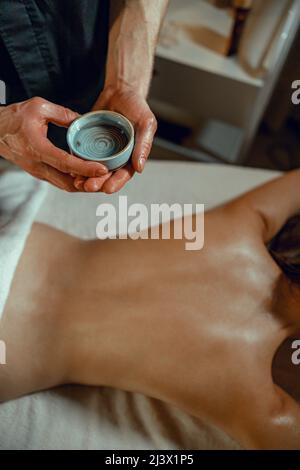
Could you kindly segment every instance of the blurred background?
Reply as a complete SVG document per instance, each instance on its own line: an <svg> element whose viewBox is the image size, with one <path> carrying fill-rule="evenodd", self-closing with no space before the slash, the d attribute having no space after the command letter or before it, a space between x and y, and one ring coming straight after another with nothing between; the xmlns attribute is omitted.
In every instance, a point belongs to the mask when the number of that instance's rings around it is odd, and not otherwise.
<svg viewBox="0 0 300 470"><path fill-rule="evenodd" d="M150 95L150 104L158 119L159 127L152 154L152 158L224 163L282 170L287 170L300 166L300 105L292 104L292 83L300 78L300 0L171 0L161 32L156 57L153 80Z"/></svg>

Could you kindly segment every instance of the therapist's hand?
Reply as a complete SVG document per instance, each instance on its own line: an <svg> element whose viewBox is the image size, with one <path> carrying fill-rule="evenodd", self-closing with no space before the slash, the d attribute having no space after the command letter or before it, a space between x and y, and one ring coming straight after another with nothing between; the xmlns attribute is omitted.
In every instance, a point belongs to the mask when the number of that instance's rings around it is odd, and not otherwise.
<svg viewBox="0 0 300 470"><path fill-rule="evenodd" d="M105 88L94 105L93 110L98 110L105 109L117 112L122 114L130 120L134 127L135 131L135 145L130 163L113 173L110 173L99 178L83 178L79 177L75 179L75 187L79 190L84 190L90 192L94 192L101 191L110 194L119 191L128 181L136 171L140 173L142 172L151 150L153 140L157 127L156 119L149 107L145 98L127 85L117 89L110 87Z"/></svg>
<svg viewBox="0 0 300 470"><path fill-rule="evenodd" d="M77 113L39 97L35 97L25 101L0 108L0 155L14 163L32 175L40 179L45 180L61 189L68 191L75 191L73 174L88 177L102 176L107 173L107 169L99 163L84 161L56 147L47 139L48 123L50 122L60 126L68 127L74 119L78 117Z"/></svg>

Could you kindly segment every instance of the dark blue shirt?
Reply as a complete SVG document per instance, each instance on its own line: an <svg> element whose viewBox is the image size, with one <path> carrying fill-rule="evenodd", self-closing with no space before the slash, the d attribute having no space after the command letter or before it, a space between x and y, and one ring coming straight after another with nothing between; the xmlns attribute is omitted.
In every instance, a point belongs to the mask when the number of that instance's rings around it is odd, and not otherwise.
<svg viewBox="0 0 300 470"><path fill-rule="evenodd" d="M0 0L0 79L6 83L6 92L7 104L25 100L34 96L41 96L51 101L71 108L81 113L89 111L103 87L108 43L109 21L109 0Z"/></svg>

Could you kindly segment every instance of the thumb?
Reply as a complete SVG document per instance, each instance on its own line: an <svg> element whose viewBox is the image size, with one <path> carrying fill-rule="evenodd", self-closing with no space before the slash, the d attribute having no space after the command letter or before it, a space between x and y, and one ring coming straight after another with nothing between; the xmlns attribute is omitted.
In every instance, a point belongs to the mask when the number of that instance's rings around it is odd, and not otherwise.
<svg viewBox="0 0 300 470"><path fill-rule="evenodd" d="M47 123L51 122L59 126L68 127L74 120L81 115L75 112L70 109L50 102L45 102L42 106L41 112Z"/></svg>

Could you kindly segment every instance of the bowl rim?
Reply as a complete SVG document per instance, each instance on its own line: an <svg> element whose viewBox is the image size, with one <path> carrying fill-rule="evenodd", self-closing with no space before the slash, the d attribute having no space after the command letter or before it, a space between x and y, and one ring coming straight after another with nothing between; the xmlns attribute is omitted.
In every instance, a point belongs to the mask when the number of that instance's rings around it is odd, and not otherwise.
<svg viewBox="0 0 300 470"><path fill-rule="evenodd" d="M69 127L67 133L67 142L70 150L75 153L72 155L80 157L86 160L94 161L99 162L103 162L115 159L119 156L123 155L126 151L130 149L134 142L134 128L131 122L125 116L120 113L114 111L106 110L99 110L97 111L92 111L81 115L72 122ZM70 136L71 130L74 124L78 121L91 115L97 115L95 114L102 115L113 115L124 120L129 126L131 131L131 135L128 144L122 150L116 153L109 157L104 158L99 160L95 160L85 155L79 151L73 149L73 145L71 145L70 140Z"/></svg>

